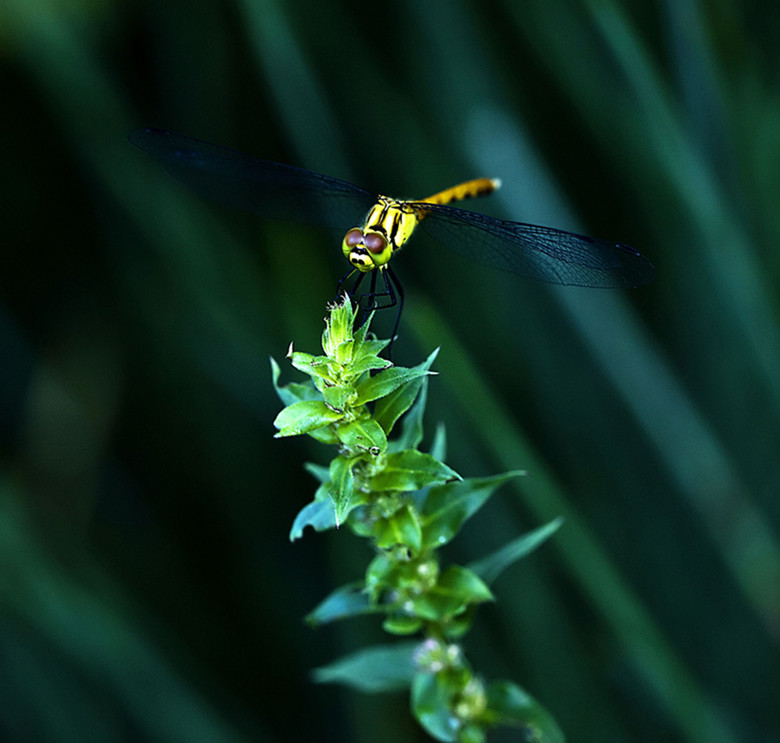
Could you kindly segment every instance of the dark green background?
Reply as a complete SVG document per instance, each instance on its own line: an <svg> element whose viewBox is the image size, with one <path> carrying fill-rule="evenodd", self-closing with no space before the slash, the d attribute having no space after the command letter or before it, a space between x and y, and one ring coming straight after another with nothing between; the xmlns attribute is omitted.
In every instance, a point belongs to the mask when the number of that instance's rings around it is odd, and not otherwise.
<svg viewBox="0 0 780 743"><path fill-rule="evenodd" d="M574 742L761 742L780 741L780 498L780 334L778 324L780 209L780 18L773 3L588 0L435 0L381 3L242 0L234 2L5 0L0 4L2 223L0 319L0 739L12 741L424 741L408 714L405 695L372 697L310 683L309 670L350 649L383 639L373 619L311 631L300 618L336 585L360 576L371 554L344 530L288 543L291 520L314 492L302 461L327 461L331 453L303 440L273 440L272 420L280 406L270 385L268 356L283 360L288 346L316 352L326 303L345 267L333 235L308 228L270 223L199 202L125 140L134 127L157 126L323 172L393 195L418 197L479 174L503 178L504 187L483 209L504 217L578 230L634 245L659 269L655 285L630 292L552 288L473 266L420 239L395 260L408 297L395 358L411 366L442 345L430 388L429 433L442 421L449 431L449 463L466 476L526 467L529 476L495 496L447 555L467 562L560 514L567 523L544 548L503 575L495 587L499 602L482 609L465 649L486 678L510 677L541 699Z"/></svg>

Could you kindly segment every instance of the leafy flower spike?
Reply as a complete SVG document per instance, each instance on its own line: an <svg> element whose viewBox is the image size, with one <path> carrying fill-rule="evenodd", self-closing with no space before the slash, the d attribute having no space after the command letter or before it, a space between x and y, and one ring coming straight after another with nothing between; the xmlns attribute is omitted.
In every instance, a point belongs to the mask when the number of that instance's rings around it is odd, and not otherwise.
<svg viewBox="0 0 780 743"><path fill-rule="evenodd" d="M458 641L469 630L477 605L494 599L488 584L507 567L539 545L560 526L560 519L521 537L470 566L442 565L437 550L455 537L465 523L503 483L524 473L517 471L491 477L464 479L444 463L444 432L438 434L429 453L420 450L427 383L437 351L415 368L397 367L379 355L390 342L368 336L370 319L355 331L356 308L347 300L331 306L322 341L323 356L289 350L291 364L310 378L305 382L279 386L280 367L272 360L273 383L285 407L276 418L277 438L302 434L338 448L329 466L306 465L319 484L313 500L295 518L289 538L299 539L307 525L319 532L343 525L371 542L375 554L362 579L338 588L306 617L314 625L366 614L381 615L385 631L395 636L415 636L416 640L365 649L315 671L317 681L339 682L370 692L410 688L413 714L434 740L467 743L486 741L488 729L500 725L518 728L526 741L557 743L565 739L550 715L520 687L509 681L486 682L472 670ZM397 438L389 438L403 416Z"/></svg>

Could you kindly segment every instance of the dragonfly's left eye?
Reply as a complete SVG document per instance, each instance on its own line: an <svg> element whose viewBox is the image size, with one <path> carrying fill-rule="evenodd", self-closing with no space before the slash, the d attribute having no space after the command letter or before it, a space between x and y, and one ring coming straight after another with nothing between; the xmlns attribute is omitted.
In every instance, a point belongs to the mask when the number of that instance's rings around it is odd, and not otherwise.
<svg viewBox="0 0 780 743"><path fill-rule="evenodd" d="M351 248L361 243L363 239L363 234L361 230L357 228L352 228L354 229L349 230L345 237L344 241L347 246Z"/></svg>
<svg viewBox="0 0 780 743"><path fill-rule="evenodd" d="M363 242L366 248L370 253L377 254L382 253L386 248L387 244L385 239L381 234L375 233L367 233L364 237Z"/></svg>

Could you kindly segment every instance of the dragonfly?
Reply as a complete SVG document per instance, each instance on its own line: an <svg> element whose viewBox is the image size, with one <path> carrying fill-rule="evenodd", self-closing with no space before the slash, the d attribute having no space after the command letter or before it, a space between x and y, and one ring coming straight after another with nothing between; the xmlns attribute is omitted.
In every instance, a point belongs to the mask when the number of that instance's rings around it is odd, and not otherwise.
<svg viewBox="0 0 780 743"><path fill-rule="evenodd" d="M134 131L129 137L130 142L159 161L166 171L201 197L269 218L308 223L345 230L341 249L351 268L338 283L339 290L351 282L345 293L368 313L375 310L398 306L391 340L398 329L404 297L403 287L389 261L418 230L453 251L477 263L524 277L555 284L597 288L638 287L652 282L656 271L648 259L628 245L543 226L503 220L451 205L455 202L488 195L500 187L499 179L476 178L418 200L396 199L373 192L339 179L286 164L259 159L222 147L160 129L147 128ZM359 295L362 280L370 275L369 291Z"/></svg>

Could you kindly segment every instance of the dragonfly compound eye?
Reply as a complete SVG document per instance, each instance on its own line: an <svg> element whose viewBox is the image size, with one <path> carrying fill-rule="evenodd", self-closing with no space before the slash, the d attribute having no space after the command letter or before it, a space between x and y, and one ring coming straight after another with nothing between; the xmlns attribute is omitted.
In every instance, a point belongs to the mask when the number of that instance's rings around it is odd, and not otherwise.
<svg viewBox="0 0 780 743"><path fill-rule="evenodd" d="M368 251L373 254L380 254L386 249L387 245L386 239L381 234L375 233L367 233L364 237L363 243Z"/></svg>
<svg viewBox="0 0 780 743"><path fill-rule="evenodd" d="M363 234L361 230L357 228L354 228L348 231L344 239L345 244L351 248L361 243L363 239Z"/></svg>

